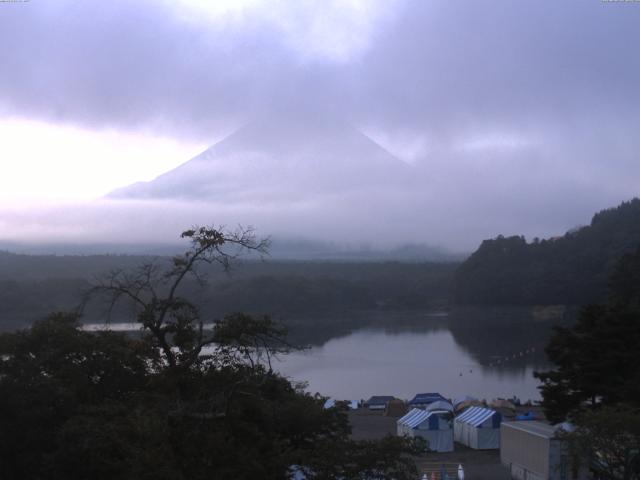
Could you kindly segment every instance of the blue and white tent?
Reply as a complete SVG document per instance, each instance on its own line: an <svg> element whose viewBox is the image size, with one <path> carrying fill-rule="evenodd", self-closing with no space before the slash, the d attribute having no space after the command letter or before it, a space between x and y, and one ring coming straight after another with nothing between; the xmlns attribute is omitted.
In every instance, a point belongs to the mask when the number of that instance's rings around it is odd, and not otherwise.
<svg viewBox="0 0 640 480"><path fill-rule="evenodd" d="M436 401L447 401L440 393L419 393L414 396L414 398L409 401L409 406L414 407L425 407L430 404Z"/></svg>
<svg viewBox="0 0 640 480"><path fill-rule="evenodd" d="M408 413L397 421L397 432L398 436L422 437L428 442L428 449L432 451L443 452L449 452L453 451L453 435L452 422L449 414L440 412L428 411L414 408Z"/></svg>
<svg viewBox="0 0 640 480"><path fill-rule="evenodd" d="M502 419L502 415L497 411L485 408L473 406L467 409L455 418L454 423L454 437L455 441L474 449L500 449L500 426Z"/></svg>
<svg viewBox="0 0 640 480"><path fill-rule="evenodd" d="M388 402L396 398L392 396L373 396L363 404L363 405L371 410L384 410Z"/></svg>

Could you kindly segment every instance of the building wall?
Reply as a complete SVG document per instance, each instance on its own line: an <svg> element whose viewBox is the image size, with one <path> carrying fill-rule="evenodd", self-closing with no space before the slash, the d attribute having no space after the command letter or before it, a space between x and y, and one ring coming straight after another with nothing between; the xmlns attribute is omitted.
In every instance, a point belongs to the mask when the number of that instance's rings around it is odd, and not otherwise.
<svg viewBox="0 0 640 480"><path fill-rule="evenodd" d="M585 480L589 478L589 471L585 462L578 466L577 472L573 470L573 463L566 442L559 439L555 439L551 441L550 456L550 467L549 476L550 480Z"/></svg>
<svg viewBox="0 0 640 480"><path fill-rule="evenodd" d="M565 449L562 448L563 446L561 441L557 440L552 440L550 450L550 465L549 476L550 480L569 480L571 476L570 465L567 459Z"/></svg>
<svg viewBox="0 0 640 480"><path fill-rule="evenodd" d="M533 472L527 470L523 467L516 464L512 464L510 468L511 477L515 480L546 480L544 477Z"/></svg>
<svg viewBox="0 0 640 480"><path fill-rule="evenodd" d="M550 443L549 439L511 427L503 423L501 429L500 449L501 461L504 465L510 468L513 477L523 480L549 480L549 471Z"/></svg>

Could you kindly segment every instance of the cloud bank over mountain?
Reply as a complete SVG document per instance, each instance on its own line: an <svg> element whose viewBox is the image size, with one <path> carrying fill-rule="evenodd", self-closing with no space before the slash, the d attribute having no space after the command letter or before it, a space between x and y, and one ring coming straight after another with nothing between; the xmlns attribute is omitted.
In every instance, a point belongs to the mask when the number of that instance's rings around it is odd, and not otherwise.
<svg viewBox="0 0 640 480"><path fill-rule="evenodd" d="M154 237L156 227L174 236L186 223L212 221L251 223L268 232L288 230L306 237L332 232L356 243L367 239L421 241L471 248L484 237L521 232L531 236L553 235L589 220L591 213L638 194L640 101L639 7L630 2L541 1L433 2L384 1L216 2L215 8L194 1L82 2L63 0L3 5L0 14L0 39L7 47L0 54L0 116L25 118L92 129L146 130L167 137L207 143L238 131L228 139L238 159L221 152L222 143L187 168L201 180L209 174L220 181L218 197L203 196L182 184L178 198L146 193L140 185L135 200L98 200L89 205L22 209L19 205L5 206L0 216L6 236L43 232L63 238L95 236L94 229L116 240L123 235ZM349 128L367 134L395 167L387 169L359 163L362 183L353 183L348 164L336 164L325 178L310 165L323 131L340 139ZM348 157L346 145L329 146L317 158ZM310 121L317 117L337 119L331 133ZM208 154L211 158L205 173L193 173ZM251 138L240 141L238 136L257 123ZM295 158L306 158L305 168L294 169ZM283 145L268 145L269 138L281 139ZM290 179L276 173L295 171ZM294 155L294 148L310 150ZM286 118L304 118L299 124Z"/></svg>
<svg viewBox="0 0 640 480"><path fill-rule="evenodd" d="M299 202L321 197L347 193L356 194L366 190L379 192L409 188L413 177L409 166L392 155L354 127L338 119L310 114L305 116L280 114L262 118L251 122L188 162L150 182L139 183L112 192L110 198L137 199L173 199L243 203Z"/></svg>

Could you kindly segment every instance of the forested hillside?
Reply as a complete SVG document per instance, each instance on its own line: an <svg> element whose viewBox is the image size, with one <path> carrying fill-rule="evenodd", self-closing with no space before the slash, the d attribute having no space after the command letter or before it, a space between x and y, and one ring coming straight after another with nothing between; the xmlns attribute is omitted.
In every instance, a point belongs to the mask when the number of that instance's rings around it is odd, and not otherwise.
<svg viewBox="0 0 640 480"><path fill-rule="evenodd" d="M256 314L271 314L289 323L308 317L365 310L406 309L441 309L450 304L451 281L457 264L434 263L368 262L309 262L245 261L235 266L228 275L215 266L203 269L209 282L202 288L194 281L185 282L183 294L197 299L206 318L219 318L226 313L240 311ZM0 252L0 330L7 330L30 324L54 311L74 309L81 303L82 293L88 289L92 281L113 270L130 270L143 263L154 262L160 265L170 262L170 257L116 256L42 256L18 255ZM106 306L92 304L84 313L83 322L95 322L104 320ZM113 321L130 321L131 311L115 311Z"/></svg>
<svg viewBox="0 0 640 480"><path fill-rule="evenodd" d="M640 243L640 200L635 198L614 208L601 211L594 216L589 226L571 230L561 237L542 240L535 239L529 243L521 236L506 237L500 236L491 240L485 240L480 246L457 270L454 280L454 297L457 304L571 304L578 305L600 301L605 296L609 277L617 260L625 254L632 252Z"/></svg>

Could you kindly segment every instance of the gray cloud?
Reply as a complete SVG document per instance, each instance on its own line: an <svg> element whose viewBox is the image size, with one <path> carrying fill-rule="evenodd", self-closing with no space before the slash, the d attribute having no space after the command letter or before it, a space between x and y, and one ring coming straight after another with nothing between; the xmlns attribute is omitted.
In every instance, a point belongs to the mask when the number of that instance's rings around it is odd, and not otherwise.
<svg viewBox="0 0 640 480"><path fill-rule="evenodd" d="M487 123L527 129L540 128L540 117L565 121L590 113L615 117L639 102L640 94L636 87L640 74L640 60L635 49L639 35L640 8L603 2L532 2L525 5L503 0L487 2L414 2L398 5L395 21L386 23L371 34L370 46L346 62L324 57L310 59L271 23L260 20L260 10L246 14L242 22L187 21L176 14L176 5L146 1L82 2L63 0L59 2L34 2L25 6L2 7L0 38L7 47L1 54L0 104L5 111L80 123L122 126L161 122L183 134L195 131L200 135L241 115L283 104L292 109L301 105L328 105L359 121L375 122L386 128L427 129L438 135ZM300 22L311 23L313 12L298 8Z"/></svg>
<svg viewBox="0 0 640 480"><path fill-rule="evenodd" d="M257 116L269 115L273 110L298 112L303 117L322 109L392 140L387 147L401 157L404 145L414 142L425 147L412 158L420 183L420 196L398 193L380 211L403 235L470 248L483 237L500 233L557 234L579 223L586 223L593 212L638 194L640 137L636 131L640 121L640 28L640 4L591 0L520 2L497 0L480 2L420 1L389 4L388 11L364 20L371 25L358 31L362 38L346 38L356 46L333 55L325 46L335 40L330 31L304 37L323 4L304 3L288 17L294 33L265 18L265 10L245 11L240 19L225 16L216 21L185 19L174 4L148 1L81 2L68 0L0 6L0 41L5 47L0 54L0 113L98 128L107 126L122 129L151 128L162 134L205 140ZM309 211L318 219L330 216L319 206ZM346 234L349 215L339 225ZM274 228L285 223L284 219L271 222Z"/></svg>
<svg viewBox="0 0 640 480"><path fill-rule="evenodd" d="M247 112L247 106L260 103L281 74L285 79L293 66L290 53L279 45L277 37L266 31L229 32L178 19L169 7L159 2L81 2L64 0L60 2L34 3L20 8L3 9L0 30L3 44L9 46L0 57L0 65L4 74L0 80L0 104L5 112L89 126L128 128L142 126L163 127L177 135L200 135L234 121Z"/></svg>

